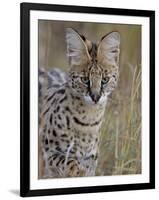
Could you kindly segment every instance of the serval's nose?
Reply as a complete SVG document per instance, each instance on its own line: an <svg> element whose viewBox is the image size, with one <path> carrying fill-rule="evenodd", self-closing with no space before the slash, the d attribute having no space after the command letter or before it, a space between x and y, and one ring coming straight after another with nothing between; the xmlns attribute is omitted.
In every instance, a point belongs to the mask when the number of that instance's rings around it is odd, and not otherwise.
<svg viewBox="0 0 159 200"><path fill-rule="evenodd" d="M91 91L90 95L91 99L96 103L98 102L100 98L100 94L96 92L94 92L92 93Z"/></svg>

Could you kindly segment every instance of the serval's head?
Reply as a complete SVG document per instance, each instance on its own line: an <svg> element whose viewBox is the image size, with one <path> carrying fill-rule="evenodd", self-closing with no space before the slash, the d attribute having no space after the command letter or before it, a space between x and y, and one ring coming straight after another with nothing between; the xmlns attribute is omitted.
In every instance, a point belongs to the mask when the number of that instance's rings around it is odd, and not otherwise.
<svg viewBox="0 0 159 200"><path fill-rule="evenodd" d="M71 87L73 92L77 95L83 98L86 102L93 104L98 104L106 102L107 96L113 91L117 84L118 76L119 59L120 45L120 36L118 32L112 32L102 37L100 41L96 44L90 41L73 29L71 28L67 28L66 33L67 49L67 53L69 60L70 68L70 79L69 83Z"/></svg>

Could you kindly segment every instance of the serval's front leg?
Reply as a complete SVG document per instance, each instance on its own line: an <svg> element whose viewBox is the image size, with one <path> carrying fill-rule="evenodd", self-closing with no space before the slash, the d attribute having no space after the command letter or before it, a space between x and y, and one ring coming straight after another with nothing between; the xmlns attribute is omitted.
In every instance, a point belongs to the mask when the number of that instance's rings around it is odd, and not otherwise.
<svg viewBox="0 0 159 200"><path fill-rule="evenodd" d="M80 177L85 175L85 171L80 165L79 161L73 158L67 158L63 155L57 154L55 154L47 158L47 160L45 160L45 173L44 177L46 178L47 177L61 178L68 177Z"/></svg>

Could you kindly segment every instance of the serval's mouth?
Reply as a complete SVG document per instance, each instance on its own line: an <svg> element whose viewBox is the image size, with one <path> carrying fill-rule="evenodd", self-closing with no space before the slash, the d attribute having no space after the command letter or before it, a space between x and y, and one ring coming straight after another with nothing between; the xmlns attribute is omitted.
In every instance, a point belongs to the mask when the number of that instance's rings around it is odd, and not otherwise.
<svg viewBox="0 0 159 200"><path fill-rule="evenodd" d="M96 99L94 99L89 95L85 96L84 95L84 100L87 105L101 105L106 103L107 101L107 96L101 96Z"/></svg>

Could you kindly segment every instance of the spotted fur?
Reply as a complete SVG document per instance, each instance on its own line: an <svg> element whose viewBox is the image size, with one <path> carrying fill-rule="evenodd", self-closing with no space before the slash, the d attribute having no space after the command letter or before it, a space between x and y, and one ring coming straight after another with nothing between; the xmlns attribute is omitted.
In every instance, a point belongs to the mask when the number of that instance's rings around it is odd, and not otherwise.
<svg viewBox="0 0 159 200"><path fill-rule="evenodd" d="M118 32L112 32L105 36L96 44L91 42L74 30L69 27L66 31L67 53L68 59L69 57L70 69L68 75L59 70L53 70L49 72L44 70L39 73L40 90L39 95L40 103L40 126L39 130L40 136L40 164L40 174L40 178L49 177L63 177L86 176L94 176L95 174L97 164L99 149L100 130L104 114L108 95L112 92L117 85L119 60L119 54L120 36Z"/></svg>

